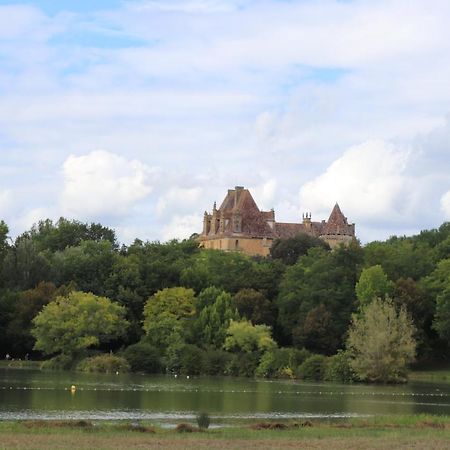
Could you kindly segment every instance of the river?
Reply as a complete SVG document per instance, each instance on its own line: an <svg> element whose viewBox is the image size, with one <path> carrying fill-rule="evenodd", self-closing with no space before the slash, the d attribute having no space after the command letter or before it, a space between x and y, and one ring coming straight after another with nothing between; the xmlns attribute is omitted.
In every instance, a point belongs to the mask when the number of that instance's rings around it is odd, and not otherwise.
<svg viewBox="0 0 450 450"><path fill-rule="evenodd" d="M265 419L291 419L360 417L389 414L413 414L424 413L450 416L450 383L415 382L404 385L375 385L315 383L285 380L261 380L221 377L197 377L149 376L130 374L87 374L76 372L53 372L19 369L0 369L0 420L29 419L96 419L113 420L122 419L137 420L142 419L168 424L183 420L192 420L199 411L206 411L218 424L236 420ZM76 387L75 391L70 390L72 385Z"/></svg>

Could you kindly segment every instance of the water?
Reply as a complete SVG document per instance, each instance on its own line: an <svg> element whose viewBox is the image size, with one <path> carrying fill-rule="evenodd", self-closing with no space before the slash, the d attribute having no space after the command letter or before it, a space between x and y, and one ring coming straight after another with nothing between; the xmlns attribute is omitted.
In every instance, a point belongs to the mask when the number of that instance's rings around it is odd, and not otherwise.
<svg viewBox="0 0 450 450"><path fill-rule="evenodd" d="M440 415L450 415L450 384L442 383L417 382L398 386L346 385L323 383L309 383L297 381L273 381L218 377L203 377L195 378L159 376L85 374L74 372L45 372L34 370L0 369L0 420L27 419L88 419L113 420L122 419L135 420L144 419L165 424L193 420L198 411L207 411L216 422L226 423L235 419L243 420L276 418L287 419L364 417L387 414L413 414L424 413ZM70 389L71 385L77 386L73 394Z"/></svg>

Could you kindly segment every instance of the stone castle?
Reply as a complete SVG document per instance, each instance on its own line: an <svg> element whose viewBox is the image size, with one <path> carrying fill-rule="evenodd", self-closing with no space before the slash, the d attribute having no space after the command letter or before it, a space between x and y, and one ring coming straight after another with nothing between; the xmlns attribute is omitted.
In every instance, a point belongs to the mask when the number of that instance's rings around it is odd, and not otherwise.
<svg viewBox="0 0 450 450"><path fill-rule="evenodd" d="M328 221L315 222L311 221L311 213L304 213L302 223L284 223L275 221L275 213L273 209L269 211L261 211L257 205L248 189L237 185L234 189L230 189L218 210L215 202L211 214L205 211L203 223L203 230L199 237L201 247L211 249L218 249L226 251L240 251L249 255L256 255L267 256L274 240L278 238L288 238L293 237L300 233L306 233L324 240L333 248L341 244L348 245L355 237L355 224L349 224L336 202Z"/></svg>

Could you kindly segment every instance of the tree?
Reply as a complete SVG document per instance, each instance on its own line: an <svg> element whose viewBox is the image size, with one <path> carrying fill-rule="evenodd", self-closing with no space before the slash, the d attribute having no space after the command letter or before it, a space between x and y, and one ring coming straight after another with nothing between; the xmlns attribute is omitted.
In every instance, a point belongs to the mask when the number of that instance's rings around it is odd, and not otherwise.
<svg viewBox="0 0 450 450"><path fill-rule="evenodd" d="M328 347L326 353L334 353L340 346L351 319L351 314L355 308L355 292L356 276L361 257L361 249L356 245L352 245L347 248L338 248L332 252L328 252L320 248L311 248L307 256L302 256L296 264L288 268L281 283L277 303L279 311L278 322L285 337L286 343L292 342L294 331L297 336L315 333L310 325L317 324L323 330L323 322L315 320L308 320L309 324L305 322L310 311L322 305L333 319L326 324L328 339L330 343L334 343L334 347ZM304 326L308 325L308 331Z"/></svg>
<svg viewBox="0 0 450 450"><path fill-rule="evenodd" d="M410 277L415 280L427 275L433 270L434 262L434 250L425 242L414 242L412 238L398 237L393 236L387 242L379 242L377 241L367 244L364 249L364 262L366 267L380 264L390 280L395 280L401 277L406 278Z"/></svg>
<svg viewBox="0 0 450 450"><path fill-rule="evenodd" d="M449 344L450 344L450 285L436 298L436 312L433 324L433 328L438 332L439 336Z"/></svg>
<svg viewBox="0 0 450 450"><path fill-rule="evenodd" d="M214 303L205 307L200 313L196 323L197 335L196 337L200 344L206 346L211 345L217 348L221 348L223 346L228 328L232 320L238 320L239 316L235 308L233 307L231 295L223 291L222 290L216 298Z"/></svg>
<svg viewBox="0 0 450 450"><path fill-rule="evenodd" d="M224 349L231 351L241 351L247 353L258 351L263 352L275 348L276 344L271 336L271 330L269 326L263 325L252 325L248 320L243 320L241 321L232 321L227 331L227 336L225 340Z"/></svg>
<svg viewBox="0 0 450 450"><path fill-rule="evenodd" d="M125 308L112 302L107 298L97 296L91 293L86 293L78 291L74 291L65 296L60 296L46 305L33 321L32 335L36 338L35 349L42 351L45 355L60 354L65 355L73 359L79 355L84 353L86 349L97 346L121 336L125 333L128 323L124 318L125 314Z"/></svg>
<svg viewBox="0 0 450 450"><path fill-rule="evenodd" d="M144 319L143 328L147 335L146 341L165 351L172 345L180 346L184 343L186 326L188 320L194 316L195 312L195 295L193 290L182 287L177 287L173 288L166 288L158 292L147 300L144 309Z"/></svg>
<svg viewBox="0 0 450 450"><path fill-rule="evenodd" d="M241 289L247 287L251 287L255 274L253 261L246 255L234 252L224 252L216 250L203 250L194 256L192 263L183 270L181 274L181 281L182 285L193 288L197 293L210 286L215 286L228 292L235 293Z"/></svg>
<svg viewBox="0 0 450 450"><path fill-rule="evenodd" d="M291 238L281 239L275 239L271 248L270 249L270 254L273 259L280 259L284 264L289 265L295 264L300 256L306 255L309 249L313 247L320 247L329 250L330 248L328 244L321 239L309 235L305 233L301 233Z"/></svg>
<svg viewBox="0 0 450 450"><path fill-rule="evenodd" d="M19 242L23 239L31 239L40 251L48 250L52 252L61 251L68 247L73 247L77 246L84 240L100 241L104 240L110 242L117 249L117 243L115 233L112 229L103 226L97 223L86 224L75 220L69 220L62 217L55 223L50 219L42 220L32 226L31 230L24 233L18 237L17 242Z"/></svg>
<svg viewBox="0 0 450 450"><path fill-rule="evenodd" d="M118 255L110 241L106 240L96 241L90 240L88 241L82 241L77 247L68 247L63 251L59 251L54 254L53 262L54 270L57 274L57 280L58 284L65 284L72 281L76 283L79 289L86 292L91 292L97 295L105 295L107 281L111 274L111 272Z"/></svg>
<svg viewBox="0 0 450 450"><path fill-rule="evenodd" d="M240 316L250 321L254 324L261 324L274 325L275 321L275 308L267 298L260 292L253 289L242 289L234 296L233 301L234 305L237 309Z"/></svg>
<svg viewBox="0 0 450 450"><path fill-rule="evenodd" d="M17 355L24 355L32 351L35 340L31 334L32 319L42 310L42 308L58 295L58 291L53 283L40 282L36 288L24 291L20 293L14 305L14 313L8 327L8 334L12 340L12 346L10 351Z"/></svg>
<svg viewBox="0 0 450 450"><path fill-rule="evenodd" d="M396 382L401 381L406 377L408 364L414 361L416 345L414 338L414 326L404 307L397 311L391 299L374 299L371 303L364 305L358 315L354 314L347 341L347 348L350 353L350 365L359 379L363 381L376 382Z"/></svg>
<svg viewBox="0 0 450 450"><path fill-rule="evenodd" d="M313 352L317 352L325 354L333 354L336 348L338 348L340 341L335 332L332 315L322 303L320 305L309 310L302 325L295 327L292 332L294 345L298 348L307 348Z"/></svg>
<svg viewBox="0 0 450 450"><path fill-rule="evenodd" d="M391 293L393 288L393 283L389 281L381 265L376 265L363 269L358 282L355 287L356 295L359 301L360 306L369 304L374 298L383 298Z"/></svg>

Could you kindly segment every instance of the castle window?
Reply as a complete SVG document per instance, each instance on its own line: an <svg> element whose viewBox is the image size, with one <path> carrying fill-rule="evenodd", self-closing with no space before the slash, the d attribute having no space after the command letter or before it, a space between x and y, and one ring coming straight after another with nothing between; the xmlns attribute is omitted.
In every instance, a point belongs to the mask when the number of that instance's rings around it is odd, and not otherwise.
<svg viewBox="0 0 450 450"><path fill-rule="evenodd" d="M239 240L236 240L235 243L235 248L238 249L239 247Z"/></svg>

